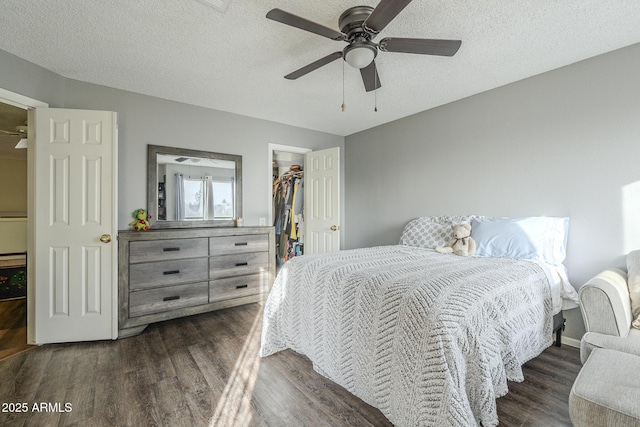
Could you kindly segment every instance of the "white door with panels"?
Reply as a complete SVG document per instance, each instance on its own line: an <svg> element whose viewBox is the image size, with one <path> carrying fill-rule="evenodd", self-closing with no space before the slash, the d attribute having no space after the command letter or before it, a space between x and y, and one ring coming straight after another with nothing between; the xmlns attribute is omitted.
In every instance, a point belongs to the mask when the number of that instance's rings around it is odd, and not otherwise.
<svg viewBox="0 0 640 427"><path fill-rule="evenodd" d="M35 344L111 339L117 338L117 117L115 112L41 108L29 111L29 148L28 152L29 174L29 213L30 223L28 249L29 328L28 341Z"/></svg>
<svg viewBox="0 0 640 427"><path fill-rule="evenodd" d="M305 203L304 210L306 231L304 249L305 254L340 251L340 148L334 148L310 152L305 155L305 178L304 185Z"/></svg>

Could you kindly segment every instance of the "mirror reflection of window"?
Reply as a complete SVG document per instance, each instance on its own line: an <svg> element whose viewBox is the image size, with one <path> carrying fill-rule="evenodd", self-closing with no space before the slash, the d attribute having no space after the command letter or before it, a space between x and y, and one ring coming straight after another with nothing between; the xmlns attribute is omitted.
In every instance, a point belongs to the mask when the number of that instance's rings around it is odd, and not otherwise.
<svg viewBox="0 0 640 427"><path fill-rule="evenodd" d="M234 218L233 205L234 207L233 198L233 181L213 181L214 218Z"/></svg>
<svg viewBox="0 0 640 427"><path fill-rule="evenodd" d="M204 219L204 205L203 201L204 189L204 179L194 179L184 178L184 205L185 219Z"/></svg>
<svg viewBox="0 0 640 427"><path fill-rule="evenodd" d="M186 220L213 219L230 219L234 217L234 194L233 180L212 180L210 176L203 178L182 178L182 184L183 194L178 194L177 202L182 204L183 215L179 214L179 216Z"/></svg>

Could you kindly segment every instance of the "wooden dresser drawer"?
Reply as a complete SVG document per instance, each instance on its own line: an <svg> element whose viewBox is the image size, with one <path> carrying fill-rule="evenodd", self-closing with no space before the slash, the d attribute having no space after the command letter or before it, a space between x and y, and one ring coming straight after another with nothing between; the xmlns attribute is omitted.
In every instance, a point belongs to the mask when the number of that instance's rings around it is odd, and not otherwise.
<svg viewBox="0 0 640 427"><path fill-rule="evenodd" d="M209 256L243 253L268 251L269 242L268 240L268 236L264 234L258 235L241 235L235 236L213 237L209 238Z"/></svg>
<svg viewBox="0 0 640 427"><path fill-rule="evenodd" d="M149 288L173 284L179 284L188 282L205 281L209 278L208 273L208 258L196 258L192 259L188 259L136 264L130 265L129 288L132 290Z"/></svg>
<svg viewBox="0 0 640 427"><path fill-rule="evenodd" d="M208 303L208 282L200 282L174 286L130 292L129 309L129 313L130 317L134 317L188 307L206 304Z"/></svg>
<svg viewBox="0 0 640 427"><path fill-rule="evenodd" d="M268 252L257 252L251 253L237 254L211 257L209 261L209 277L212 279L250 274L264 272L268 271Z"/></svg>
<svg viewBox="0 0 640 427"><path fill-rule="evenodd" d="M258 274L214 280L209 282L209 302L225 300L268 292L270 286L269 279L269 274L266 273L262 274Z"/></svg>
<svg viewBox="0 0 640 427"><path fill-rule="evenodd" d="M156 261L170 260L208 256L208 238L190 238L188 239L174 239L147 241L134 241L130 242L129 262L134 263Z"/></svg>

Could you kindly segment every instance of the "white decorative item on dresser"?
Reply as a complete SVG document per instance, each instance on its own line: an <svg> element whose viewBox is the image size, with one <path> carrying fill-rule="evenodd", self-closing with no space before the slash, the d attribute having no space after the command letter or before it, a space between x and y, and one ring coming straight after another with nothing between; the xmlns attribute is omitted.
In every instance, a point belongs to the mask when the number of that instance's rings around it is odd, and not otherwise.
<svg viewBox="0 0 640 427"><path fill-rule="evenodd" d="M119 236L119 339L138 334L151 323L261 301L266 298L275 277L275 233L273 227L240 227L236 228L205 228L150 230L145 232L121 231Z"/></svg>

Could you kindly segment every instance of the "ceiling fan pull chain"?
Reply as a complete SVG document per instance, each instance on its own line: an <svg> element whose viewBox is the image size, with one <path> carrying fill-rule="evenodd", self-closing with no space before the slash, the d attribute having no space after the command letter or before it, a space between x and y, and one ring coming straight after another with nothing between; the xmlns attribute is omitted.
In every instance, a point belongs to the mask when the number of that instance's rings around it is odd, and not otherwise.
<svg viewBox="0 0 640 427"><path fill-rule="evenodd" d="M377 95L378 81L378 77L377 70L375 70L374 73L374 80L375 78L374 87L374 112L377 112Z"/></svg>
<svg viewBox="0 0 640 427"><path fill-rule="evenodd" d="M343 95L342 99L343 101L341 107L342 112L345 112L346 108L345 101L345 69L344 62L345 62L343 59L342 63L343 67L342 73L343 81L342 95Z"/></svg>

